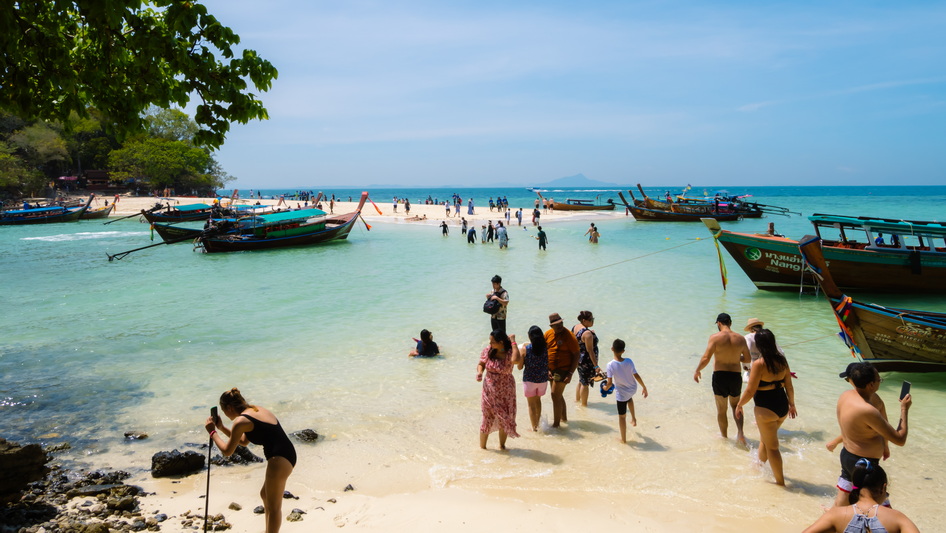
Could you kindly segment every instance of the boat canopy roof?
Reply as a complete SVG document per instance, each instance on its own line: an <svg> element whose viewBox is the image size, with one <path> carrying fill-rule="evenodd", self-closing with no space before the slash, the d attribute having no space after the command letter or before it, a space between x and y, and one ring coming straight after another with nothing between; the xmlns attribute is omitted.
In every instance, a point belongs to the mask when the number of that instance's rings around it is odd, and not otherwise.
<svg viewBox="0 0 946 533"><path fill-rule="evenodd" d="M946 224L938 222L889 219L866 217L857 217L821 214L815 214L807 218L816 226L832 226L839 225L843 227L862 228L881 232L885 232L903 235L921 234L942 237L946 237Z"/></svg>
<svg viewBox="0 0 946 533"><path fill-rule="evenodd" d="M48 206L50 207L33 208L29 209L13 210L3 212L4 215L18 215L41 214L48 214L66 211L65 207L57 206Z"/></svg>
<svg viewBox="0 0 946 533"><path fill-rule="evenodd" d="M292 211L288 211L270 214L260 215L254 217L258 220L262 220L263 223L268 224L287 222L299 219L300 220L326 215L326 212L314 208L306 209Z"/></svg>
<svg viewBox="0 0 946 533"><path fill-rule="evenodd" d="M176 210L184 212L190 212L211 209L211 206L203 203L198 203L194 204L188 204L176 206L175 207Z"/></svg>

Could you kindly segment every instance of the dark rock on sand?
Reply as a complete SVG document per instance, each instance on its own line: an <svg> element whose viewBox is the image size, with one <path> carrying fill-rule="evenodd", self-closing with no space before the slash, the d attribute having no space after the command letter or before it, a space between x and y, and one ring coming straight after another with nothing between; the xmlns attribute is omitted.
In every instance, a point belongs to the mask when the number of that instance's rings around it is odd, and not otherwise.
<svg viewBox="0 0 946 533"><path fill-rule="evenodd" d="M355 490L353 486L350 484L349 484L344 488L344 492L353 491Z"/></svg>
<svg viewBox="0 0 946 533"><path fill-rule="evenodd" d="M148 434L141 432L124 432L124 436L126 440L142 440L148 438Z"/></svg>
<svg viewBox="0 0 946 533"><path fill-rule="evenodd" d="M301 442L315 442L319 437L318 433L311 429L304 429L290 434L290 435Z"/></svg>
<svg viewBox="0 0 946 533"><path fill-rule="evenodd" d="M283 499L294 499L298 501L299 497L294 495L290 492L288 491L284 491L283 495Z"/></svg>
<svg viewBox="0 0 946 533"><path fill-rule="evenodd" d="M304 516L305 512L295 507L287 517L287 521L294 522L302 521Z"/></svg>
<svg viewBox="0 0 946 533"><path fill-rule="evenodd" d="M256 507L253 509L254 514L263 514L265 513L265 509L264 506L260 505Z"/></svg>
<svg viewBox="0 0 946 533"><path fill-rule="evenodd" d="M39 444L31 444L24 446L0 438L0 502L16 500L30 482L41 480L49 470L46 465L49 459L46 453Z"/></svg>
<svg viewBox="0 0 946 533"><path fill-rule="evenodd" d="M225 457L219 454L216 455L211 458L211 463L216 466L228 466L236 464L240 464L259 463L264 461L264 459L256 455L246 447L242 446L238 446L234 453L230 457Z"/></svg>
<svg viewBox="0 0 946 533"><path fill-rule="evenodd" d="M188 475L199 471L203 469L205 461L203 455L196 452L190 451L182 453L175 449L170 452L159 452L153 455L151 472L153 477L164 477L180 475Z"/></svg>

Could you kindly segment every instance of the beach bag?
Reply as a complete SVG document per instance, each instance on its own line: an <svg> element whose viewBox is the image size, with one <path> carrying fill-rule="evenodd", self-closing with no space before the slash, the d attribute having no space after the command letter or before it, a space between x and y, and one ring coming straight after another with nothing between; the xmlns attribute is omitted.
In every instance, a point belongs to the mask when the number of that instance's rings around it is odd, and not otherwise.
<svg viewBox="0 0 946 533"><path fill-rule="evenodd" d="M499 300L487 299L483 306L484 313L492 315L497 313L501 307Z"/></svg>

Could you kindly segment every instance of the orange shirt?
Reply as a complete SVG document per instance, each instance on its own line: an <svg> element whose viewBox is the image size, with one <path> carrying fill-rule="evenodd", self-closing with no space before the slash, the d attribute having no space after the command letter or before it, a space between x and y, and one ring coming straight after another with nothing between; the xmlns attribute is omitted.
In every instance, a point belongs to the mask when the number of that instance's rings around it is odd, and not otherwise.
<svg viewBox="0 0 946 533"><path fill-rule="evenodd" d="M550 370L571 370L577 363L580 351L578 340L575 335L563 327L558 333L555 329L550 329L546 331L544 336L548 349L548 362Z"/></svg>

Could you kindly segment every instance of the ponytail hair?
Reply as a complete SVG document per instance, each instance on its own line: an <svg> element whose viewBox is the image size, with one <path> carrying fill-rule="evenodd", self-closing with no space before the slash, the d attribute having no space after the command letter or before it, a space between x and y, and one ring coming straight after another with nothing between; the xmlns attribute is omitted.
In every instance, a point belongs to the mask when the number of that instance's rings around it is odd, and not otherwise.
<svg viewBox="0 0 946 533"><path fill-rule="evenodd" d="M503 349L504 353L509 354L512 348L511 342L507 334L500 330L494 330L490 335L495 340L503 344ZM491 348L489 352L489 359L499 359L496 348Z"/></svg>
<svg viewBox="0 0 946 533"><path fill-rule="evenodd" d="M875 501L880 502L886 500L885 487L887 483L887 476L882 467L878 464L873 464L868 459L860 458L855 464L852 474L852 479L853 487L848 496L849 503L853 504L857 503L860 497L860 489L867 489Z"/></svg>
<svg viewBox="0 0 946 533"><path fill-rule="evenodd" d="M219 403L221 407L226 408L228 407L233 409L240 413L249 408L253 408L256 412L259 408L247 402L240 392L238 388L235 387L225 392L220 397Z"/></svg>
<svg viewBox="0 0 946 533"><path fill-rule="evenodd" d="M544 337L544 333L540 327L536 325L534 325L529 328L528 335L529 339L532 345L532 354L545 355L547 352L547 345Z"/></svg>

